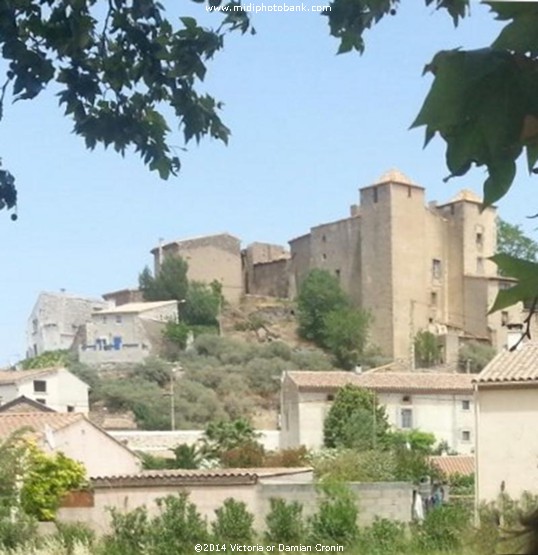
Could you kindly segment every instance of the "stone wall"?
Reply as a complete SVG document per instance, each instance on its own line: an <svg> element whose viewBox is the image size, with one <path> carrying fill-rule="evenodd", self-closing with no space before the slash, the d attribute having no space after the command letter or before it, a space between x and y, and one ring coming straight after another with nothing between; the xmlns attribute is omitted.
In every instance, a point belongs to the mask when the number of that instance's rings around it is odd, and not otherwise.
<svg viewBox="0 0 538 555"><path fill-rule="evenodd" d="M182 491L189 491L189 498L197 507L202 516L211 521L215 518L215 510L221 506L225 499L232 497L245 503L249 511L255 515L254 528L260 532L265 529L265 518L270 508L270 499L277 497L289 501L297 501L302 503L305 517L316 511L319 494L317 484L304 482L305 477L286 476L274 478L260 478L257 483L241 484L204 485L200 483L182 486L175 486L154 480L156 485L142 487L124 486L104 487L94 488L93 506L72 507L62 507L58 513L58 520L62 522L85 522L98 533L105 533L109 530L110 514L106 508L114 507L119 510L132 510L139 506L146 505L153 516L157 511L156 500L170 494L175 495ZM369 525L376 517L395 520L406 523L411 521L412 493L412 483L354 483L349 485L357 500L359 525Z"/></svg>

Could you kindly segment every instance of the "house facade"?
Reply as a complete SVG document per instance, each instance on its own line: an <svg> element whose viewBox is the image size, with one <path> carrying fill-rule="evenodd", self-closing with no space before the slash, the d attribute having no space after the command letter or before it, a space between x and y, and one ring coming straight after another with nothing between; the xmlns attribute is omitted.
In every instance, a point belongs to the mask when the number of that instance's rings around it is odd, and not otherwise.
<svg viewBox="0 0 538 555"><path fill-rule="evenodd" d="M5 439L20 428L28 428L42 449L46 452L62 452L67 456L84 464L88 477L98 477L112 474L121 475L137 473L141 470L141 462L135 454L98 427L81 414L43 413L35 412L31 413L0 413L0 439Z"/></svg>
<svg viewBox="0 0 538 555"><path fill-rule="evenodd" d="M24 397L60 413L72 412L88 414L89 408L89 386L65 368L44 368L46 369L15 371L0 371L0 397L2 405L11 402L20 397Z"/></svg>
<svg viewBox="0 0 538 555"><path fill-rule="evenodd" d="M389 422L394 429L406 430L417 429L434 434L437 441L446 441L451 449L466 455L473 451L475 427L474 418L472 376L467 374L428 372L381 372L371 371L361 374L339 371L322 372L308 371L290 371L283 374L281 386L281 448L291 448L303 445L311 449L320 449L323 445L323 423L338 390L348 384L365 388L375 393L379 403L385 407Z"/></svg>
<svg viewBox="0 0 538 555"><path fill-rule="evenodd" d="M162 340L162 333L167 322L171 321L178 322L178 301L168 301L129 303L95 312L91 315L91 319L83 328L79 342L79 358L81 362L88 364L141 362L146 358L157 353Z"/></svg>
<svg viewBox="0 0 538 555"><path fill-rule="evenodd" d="M479 501L494 501L502 490L517 500L525 490L535 493L538 489L538 434L536 433L535 422L538 415L538 342L528 342L522 344L517 350L500 352L476 378L477 442L476 456L477 462L477 497Z"/></svg>
<svg viewBox="0 0 538 555"><path fill-rule="evenodd" d="M105 300L92 299L73 295L63 292L58 293L52 292L43 292L39 295L28 320L27 329L27 357L33 357L47 351L62 350L70 349L80 326L86 322L94 311L102 309L109 305Z"/></svg>

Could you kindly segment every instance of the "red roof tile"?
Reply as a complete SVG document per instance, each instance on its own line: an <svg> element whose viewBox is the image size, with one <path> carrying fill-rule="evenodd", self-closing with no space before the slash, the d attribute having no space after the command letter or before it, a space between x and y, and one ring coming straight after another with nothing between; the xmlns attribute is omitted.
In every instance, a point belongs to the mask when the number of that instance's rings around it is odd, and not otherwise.
<svg viewBox="0 0 538 555"><path fill-rule="evenodd" d="M418 392L427 391L472 393L472 383L473 376L468 374L431 372L378 372L372 371L359 374L351 372L335 371L331 372L299 371L291 371L286 373L299 389L308 390L318 390L337 389L349 384L382 392Z"/></svg>
<svg viewBox="0 0 538 555"><path fill-rule="evenodd" d="M475 379L479 387L485 384L491 383L502 384L518 382L538 382L538 342L529 341L521 344L519 348L514 351L510 351L506 350L500 353L489 363Z"/></svg>
<svg viewBox="0 0 538 555"><path fill-rule="evenodd" d="M474 456L456 455L452 456L448 455L446 456L434 456L430 457L430 461L447 476L455 474L468 475L474 474L475 470L475 460Z"/></svg>

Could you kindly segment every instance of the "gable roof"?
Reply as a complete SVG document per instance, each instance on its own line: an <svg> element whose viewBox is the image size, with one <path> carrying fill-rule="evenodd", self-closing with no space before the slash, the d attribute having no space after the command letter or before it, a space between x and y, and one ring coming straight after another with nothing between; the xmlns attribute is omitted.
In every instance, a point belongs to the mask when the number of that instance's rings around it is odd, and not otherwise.
<svg viewBox="0 0 538 555"><path fill-rule="evenodd" d="M11 413L0 413L0 439L6 438L17 430L27 427L32 429L37 435L42 436L48 428L53 431L57 431L85 419L84 415L80 413L39 412L17 413Z"/></svg>
<svg viewBox="0 0 538 555"><path fill-rule="evenodd" d="M515 351L506 350L496 355L493 359L474 380L479 387L486 384L506 384L538 382L538 342L530 341L520 345Z"/></svg>
<svg viewBox="0 0 538 555"><path fill-rule="evenodd" d="M429 457L430 462L447 476L458 474L465 476L474 474L475 470L475 460L474 456L464 455L448 455L444 456L433 456Z"/></svg>
<svg viewBox="0 0 538 555"><path fill-rule="evenodd" d="M177 301L173 300L169 300L167 301L143 302L129 303L97 311L92 314L92 316L97 316L113 314L123 314L130 313L135 314L158 308L177 305Z"/></svg>
<svg viewBox="0 0 538 555"><path fill-rule="evenodd" d="M39 402L22 395L14 399L1 405L0 406L0 413L5 412L11 411L14 407L26 405L29 405L33 408L37 410L33 411L20 411L23 412L56 412L55 410Z"/></svg>
<svg viewBox="0 0 538 555"><path fill-rule="evenodd" d="M21 413L0 413L0 440L4 439L16 431L22 428L30 428L35 432L32 434L42 440L48 430L55 432L68 427L81 421L85 421L104 436L112 441L128 452L134 457L138 456L123 443L119 441L86 417L83 413L37 412Z"/></svg>
<svg viewBox="0 0 538 555"><path fill-rule="evenodd" d="M473 389L472 384L472 376L468 374L432 372L366 372L362 374L357 374L352 372L338 371L317 372L313 371L291 371L286 374L300 390L320 391L337 389L349 384L381 392L448 392L471 393Z"/></svg>

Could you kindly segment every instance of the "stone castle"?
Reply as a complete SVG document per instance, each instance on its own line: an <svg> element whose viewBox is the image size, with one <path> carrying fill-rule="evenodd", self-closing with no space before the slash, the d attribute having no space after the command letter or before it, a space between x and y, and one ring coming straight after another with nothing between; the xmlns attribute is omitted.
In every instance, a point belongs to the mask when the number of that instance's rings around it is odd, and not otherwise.
<svg viewBox="0 0 538 555"><path fill-rule="evenodd" d="M349 217L313 227L306 234L289 241L289 251L282 246L255 242L242 250L239 239L227 233L160 244L152 250L156 273L165 256L180 255L189 262L189 279L210 282L216 279L222 283L225 298L234 305L246 294L294 299L309 271L315 268L324 269L334 274L356 305L372 313L371 339L387 356L399 359L410 359L414 334L421 330L429 330L438 336L446 362L454 361L461 342L472 339L489 343L498 349L506 345L509 328L522 322L521 306L488 316L488 311L499 289L511 285L510 279L499 277L495 264L488 259L496 250L496 210L493 206L482 210L481 199L469 191L463 191L447 203L425 203L425 190L398 171L390 170L375 183L360 189L360 204L351 206Z"/></svg>

